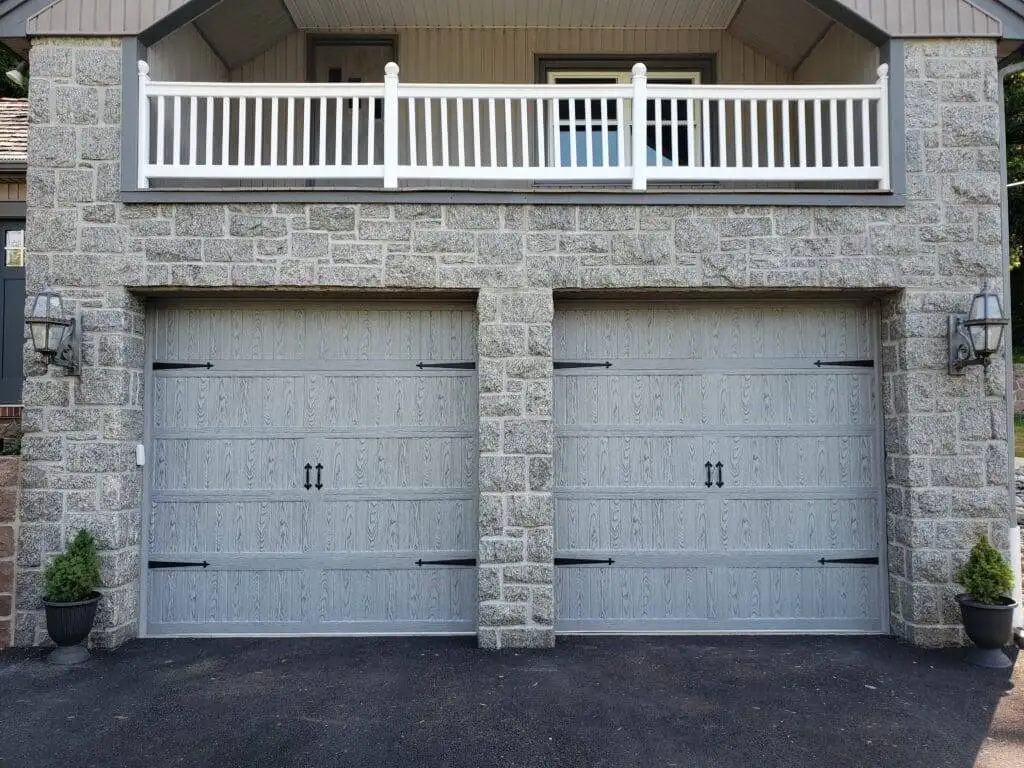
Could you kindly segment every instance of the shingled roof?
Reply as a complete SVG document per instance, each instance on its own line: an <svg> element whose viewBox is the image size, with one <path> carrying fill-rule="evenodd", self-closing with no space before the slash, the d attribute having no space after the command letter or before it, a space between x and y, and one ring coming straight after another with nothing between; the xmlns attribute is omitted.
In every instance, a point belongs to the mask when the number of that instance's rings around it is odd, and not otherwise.
<svg viewBox="0 0 1024 768"><path fill-rule="evenodd" d="M28 122L27 99L0 98L0 163L24 163L27 159L27 142Z"/></svg>

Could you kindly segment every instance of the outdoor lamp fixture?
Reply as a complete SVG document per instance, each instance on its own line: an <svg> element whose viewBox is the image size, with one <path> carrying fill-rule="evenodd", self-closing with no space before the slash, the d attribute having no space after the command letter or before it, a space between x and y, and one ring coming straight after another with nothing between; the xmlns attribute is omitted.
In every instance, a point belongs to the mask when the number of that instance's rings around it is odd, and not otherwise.
<svg viewBox="0 0 1024 768"><path fill-rule="evenodd" d="M26 87L29 66L28 62L22 61L13 69L7 71L5 75L8 80L22 88Z"/></svg>
<svg viewBox="0 0 1024 768"><path fill-rule="evenodd" d="M969 314L950 315L948 319L949 337L949 374L954 375L965 375L967 366L978 365L988 366L993 355L997 353L1001 346L1005 328L1010 322L1004 315L998 294L987 286L973 297Z"/></svg>
<svg viewBox="0 0 1024 768"><path fill-rule="evenodd" d="M71 375L79 375L81 367L81 348L79 335L81 327L80 311L76 311L74 317L70 317L66 314L61 295L51 288L46 288L35 297L30 313L26 317L34 348L51 364L67 369Z"/></svg>

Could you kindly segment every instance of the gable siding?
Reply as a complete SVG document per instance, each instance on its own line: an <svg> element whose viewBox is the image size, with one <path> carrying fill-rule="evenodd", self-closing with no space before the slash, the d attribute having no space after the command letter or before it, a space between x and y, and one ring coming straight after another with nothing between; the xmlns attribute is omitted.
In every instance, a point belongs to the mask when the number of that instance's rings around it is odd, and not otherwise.
<svg viewBox="0 0 1024 768"><path fill-rule="evenodd" d="M880 63L880 55L877 47L839 23L832 26L827 33L796 70L794 80L799 83L824 84L874 83L878 78L878 67Z"/></svg>
<svg viewBox="0 0 1024 768"><path fill-rule="evenodd" d="M454 82L531 83L535 81L534 55L567 53L636 54L641 51L653 54L717 54L720 82L760 84L791 82L789 71L722 30L624 29L586 30L536 29L459 29L380 28L360 31L376 34L394 34L398 36L398 56L403 82ZM232 71L230 79L245 82L292 82L306 80L306 45L304 32L294 32L267 51Z"/></svg>
<svg viewBox="0 0 1024 768"><path fill-rule="evenodd" d="M220 59L203 39L192 23L186 25L149 48L148 57L151 77L155 80L189 81L196 82L222 82L228 80L228 71Z"/></svg>
<svg viewBox="0 0 1024 768"><path fill-rule="evenodd" d="M894 36L999 36L1001 27L999 22L966 0L838 0ZM59 0L29 20L29 34L80 34L85 35L136 34L190 0Z"/></svg>

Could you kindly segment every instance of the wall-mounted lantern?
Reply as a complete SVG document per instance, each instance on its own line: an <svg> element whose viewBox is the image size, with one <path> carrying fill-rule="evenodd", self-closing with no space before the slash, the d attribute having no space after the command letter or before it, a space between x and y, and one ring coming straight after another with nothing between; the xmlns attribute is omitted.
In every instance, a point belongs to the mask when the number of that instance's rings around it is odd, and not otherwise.
<svg viewBox="0 0 1024 768"><path fill-rule="evenodd" d="M81 370L81 348L80 341L81 321L80 312L76 311L72 318L65 311L61 295L51 288L46 288L34 298L31 310L26 317L34 348L51 364L67 369L70 375L79 375Z"/></svg>
<svg viewBox="0 0 1024 768"><path fill-rule="evenodd" d="M995 291L987 287L973 297L969 314L950 315L948 320L949 336L949 374L954 375L965 375L967 366L978 365L989 366L992 357L1001 349L1005 329L1009 321L1004 315L1000 299Z"/></svg>

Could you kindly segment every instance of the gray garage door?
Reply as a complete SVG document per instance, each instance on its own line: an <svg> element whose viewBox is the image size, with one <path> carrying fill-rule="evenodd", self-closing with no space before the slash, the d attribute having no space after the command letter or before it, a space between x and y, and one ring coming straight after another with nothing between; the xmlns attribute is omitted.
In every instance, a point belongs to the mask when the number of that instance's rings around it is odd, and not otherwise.
<svg viewBox="0 0 1024 768"><path fill-rule="evenodd" d="M160 308L152 316L148 509L146 624L148 634L328 634L470 632L475 629L476 577L473 567L433 562L475 559L477 542L476 321L472 308L327 304L221 304Z"/></svg>
<svg viewBox="0 0 1024 768"><path fill-rule="evenodd" d="M568 632L749 631L884 632L887 622L878 391L875 366L878 329L873 307L849 304L696 303L679 301L639 306L564 304L556 315L555 341L556 629Z"/></svg>

